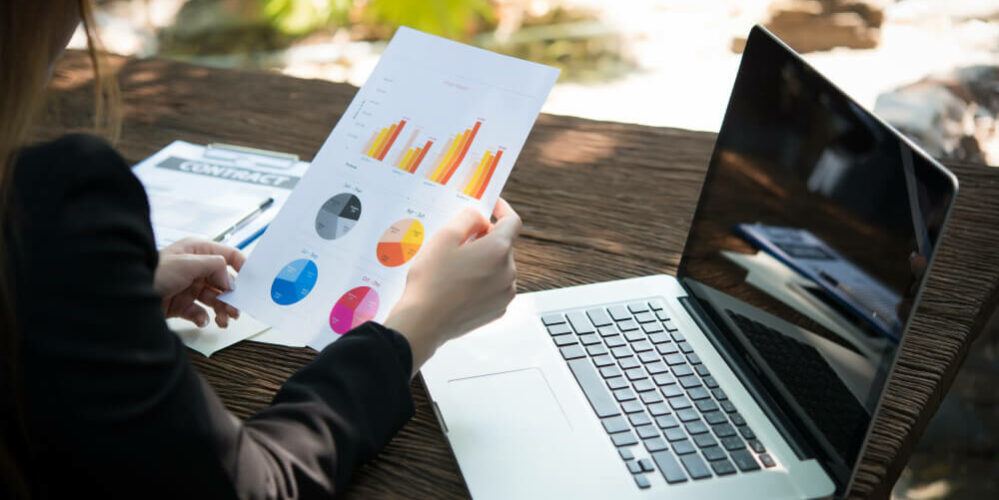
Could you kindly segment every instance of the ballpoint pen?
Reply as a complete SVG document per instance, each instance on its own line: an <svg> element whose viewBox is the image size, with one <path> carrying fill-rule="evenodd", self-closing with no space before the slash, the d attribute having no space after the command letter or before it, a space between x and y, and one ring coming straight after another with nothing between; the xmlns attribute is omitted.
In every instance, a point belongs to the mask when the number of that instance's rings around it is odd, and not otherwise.
<svg viewBox="0 0 999 500"><path fill-rule="evenodd" d="M250 222L262 213L274 203L273 197L269 197L261 203L258 207L228 228L213 240L219 242L223 242L226 240L239 230L246 226Z"/></svg>

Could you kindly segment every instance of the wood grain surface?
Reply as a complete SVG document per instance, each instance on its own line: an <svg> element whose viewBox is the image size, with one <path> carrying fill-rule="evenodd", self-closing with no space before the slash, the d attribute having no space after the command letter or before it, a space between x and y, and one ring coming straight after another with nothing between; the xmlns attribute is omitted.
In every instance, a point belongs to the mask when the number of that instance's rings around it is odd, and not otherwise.
<svg viewBox="0 0 999 500"><path fill-rule="evenodd" d="M516 246L520 291L530 291L675 271L714 141L715 134L541 115L530 136L503 194L524 217L523 235ZM999 169L963 164L949 164L962 181L958 202L894 374L851 495L886 498L909 454L954 377L968 347L997 303L999 260ZM133 164L178 139L197 143L224 142L296 153L308 161L315 154L357 89L348 85L251 72L213 69L158 60L117 59L125 119L118 150ZM468 497L468 493L453 456L429 406L425 390L418 379L412 383L416 415L377 458L357 471L347 494L358 497ZM313 351L243 341L208 358L191 351L192 360L234 414L245 417L266 406L281 383L315 356ZM84 54L70 51L56 67L49 98L32 136L35 141L54 138L70 131L89 131L92 121L92 75Z"/></svg>

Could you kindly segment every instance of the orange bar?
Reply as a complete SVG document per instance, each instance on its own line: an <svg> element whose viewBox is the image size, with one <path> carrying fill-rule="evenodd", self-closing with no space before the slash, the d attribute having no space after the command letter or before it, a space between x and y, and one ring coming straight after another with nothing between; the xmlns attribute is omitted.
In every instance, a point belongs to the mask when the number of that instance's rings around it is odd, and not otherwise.
<svg viewBox="0 0 999 500"><path fill-rule="evenodd" d="M371 156L372 158L377 159L385 146L397 127L397 124L393 124L389 127L384 129L385 133L376 144Z"/></svg>
<svg viewBox="0 0 999 500"><path fill-rule="evenodd" d="M473 196L480 182L484 177L492 158L492 153L487 150L480 161L472 176L468 180L463 193L469 196Z"/></svg>
<svg viewBox="0 0 999 500"><path fill-rule="evenodd" d="M362 150L366 156L369 150L370 151L376 140L380 132L376 131L371 135L371 138L366 142L364 147Z"/></svg>
<svg viewBox="0 0 999 500"><path fill-rule="evenodd" d="M408 165L412 158L416 153L413 149L409 149L405 154L401 162L396 166L403 170L407 170Z"/></svg>
<svg viewBox="0 0 999 500"><path fill-rule="evenodd" d="M379 153L377 157L378 160L383 160L388 151L392 146L399 134L406 124L406 120L401 120L397 125L393 125L393 129L390 134L389 137L384 146Z"/></svg>
<svg viewBox="0 0 999 500"><path fill-rule="evenodd" d="M459 147L466 135L463 131L455 136L451 142L451 144L444 159L438 164L431 177L432 181L440 183L440 180L446 172L446 168L450 163L450 159L454 156L456 151Z"/></svg>
<svg viewBox="0 0 999 500"><path fill-rule="evenodd" d="M496 155L493 159L488 171L483 181L476 192L474 197L480 200L493 175L496 169L499 160L502 155L503 151L499 150Z"/></svg>
<svg viewBox="0 0 999 500"><path fill-rule="evenodd" d="M408 172L415 173L431 146L432 146L433 142L428 140L422 149L418 157L417 157L412 161L412 165Z"/></svg>
<svg viewBox="0 0 999 500"><path fill-rule="evenodd" d="M451 166L449 171L441 183L446 184L463 160L481 125L481 121L477 121L469 137L465 142L461 151Z"/></svg>
<svg viewBox="0 0 999 500"><path fill-rule="evenodd" d="M371 147L365 154L370 157L375 158L375 153L383 142L388 132L388 128L382 128Z"/></svg>

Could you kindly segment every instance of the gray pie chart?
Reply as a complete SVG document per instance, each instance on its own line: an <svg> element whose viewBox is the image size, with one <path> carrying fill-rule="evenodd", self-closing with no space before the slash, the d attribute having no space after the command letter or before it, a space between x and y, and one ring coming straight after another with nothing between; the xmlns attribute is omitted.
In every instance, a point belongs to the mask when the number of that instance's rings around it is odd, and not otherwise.
<svg viewBox="0 0 999 500"><path fill-rule="evenodd" d="M322 206L318 212L315 223L316 230L320 237L329 240L335 240L347 234L357 223L361 215L361 202L357 196L347 193L340 193L327 200Z"/></svg>

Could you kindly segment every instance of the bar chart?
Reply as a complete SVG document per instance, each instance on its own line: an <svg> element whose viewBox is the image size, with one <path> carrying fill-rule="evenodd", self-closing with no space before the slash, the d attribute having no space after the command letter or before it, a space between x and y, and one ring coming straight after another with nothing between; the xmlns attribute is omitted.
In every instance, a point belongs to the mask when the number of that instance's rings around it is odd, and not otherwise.
<svg viewBox="0 0 999 500"><path fill-rule="evenodd" d="M482 120L477 120L473 126L453 136L442 150L436 161L436 166L433 171L428 174L427 178L432 181L443 185L448 183L455 172L466 156L482 125Z"/></svg>
<svg viewBox="0 0 999 500"><path fill-rule="evenodd" d="M363 149L365 155L382 162L408 121L403 119L394 123L388 127L383 128L373 133Z"/></svg>
<svg viewBox="0 0 999 500"><path fill-rule="evenodd" d="M482 157L475 169L470 172L465 182L462 191L463 194L480 200L494 174L505 149L501 147L494 151L487 150Z"/></svg>
<svg viewBox="0 0 999 500"><path fill-rule="evenodd" d="M427 138L423 145L413 148L414 144L418 144L417 139L420 135L422 131L419 129L415 129L403 147L396 156L393 165L402 170L411 173L415 173L420 166L427 155L434 142L433 138Z"/></svg>

